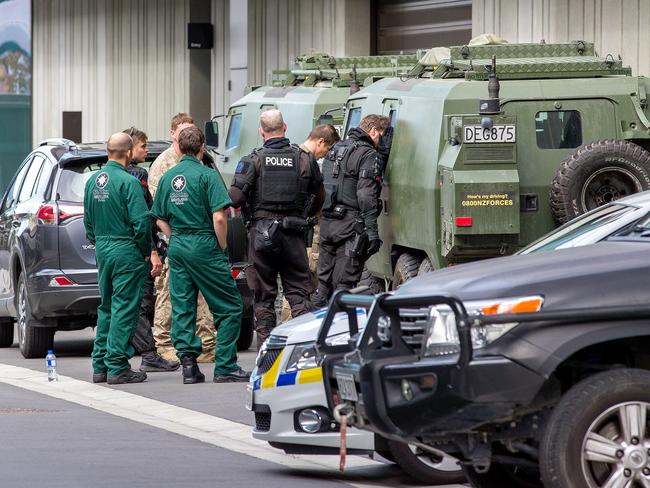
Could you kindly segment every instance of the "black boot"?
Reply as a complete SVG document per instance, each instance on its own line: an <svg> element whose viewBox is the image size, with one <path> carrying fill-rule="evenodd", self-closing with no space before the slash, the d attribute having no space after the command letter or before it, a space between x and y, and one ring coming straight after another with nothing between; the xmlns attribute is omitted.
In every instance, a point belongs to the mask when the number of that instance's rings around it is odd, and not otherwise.
<svg viewBox="0 0 650 488"><path fill-rule="evenodd" d="M96 372L98 373L93 373L93 383L102 383L107 382L107 372Z"/></svg>
<svg viewBox="0 0 650 488"><path fill-rule="evenodd" d="M204 383L205 377L201 372L199 368L196 360L196 356L187 354L182 357L182 366L183 384L187 384Z"/></svg>
<svg viewBox="0 0 650 488"><path fill-rule="evenodd" d="M323 308L328 306L328 300L327 293L323 293L320 288L316 292L312 294L311 299L311 303L314 308Z"/></svg>
<svg viewBox="0 0 650 488"><path fill-rule="evenodd" d="M165 372L177 370L180 366L180 362L176 361L169 361L162 358L154 351L142 352L142 359L140 367L140 371L149 372Z"/></svg>
<svg viewBox="0 0 650 488"><path fill-rule="evenodd" d="M138 372L128 369L116 376L107 376L107 383L111 385L117 384L138 383L145 381L147 377L146 373L142 372Z"/></svg>
<svg viewBox="0 0 650 488"><path fill-rule="evenodd" d="M215 375L213 379L214 383L242 382L247 382L250 378L250 373L245 371L241 367L235 371L227 374L223 374Z"/></svg>

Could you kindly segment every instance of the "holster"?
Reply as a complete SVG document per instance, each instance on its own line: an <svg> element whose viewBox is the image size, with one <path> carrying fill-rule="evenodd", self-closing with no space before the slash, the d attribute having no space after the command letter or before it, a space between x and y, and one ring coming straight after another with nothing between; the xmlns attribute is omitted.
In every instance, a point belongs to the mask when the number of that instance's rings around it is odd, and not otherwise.
<svg viewBox="0 0 650 488"><path fill-rule="evenodd" d="M281 228L282 224L279 220L272 219L266 220L255 221L253 233L253 243L255 251L268 256L276 256L282 253L282 233Z"/></svg>
<svg viewBox="0 0 650 488"><path fill-rule="evenodd" d="M363 233L357 233L353 239L346 242L345 245L345 256L355 259L361 259L365 258L367 251L369 243L368 237L366 233L362 232Z"/></svg>
<svg viewBox="0 0 650 488"><path fill-rule="evenodd" d="M347 208L342 205L336 205L330 210L323 210L322 213L326 218L340 220L344 218L347 212Z"/></svg>

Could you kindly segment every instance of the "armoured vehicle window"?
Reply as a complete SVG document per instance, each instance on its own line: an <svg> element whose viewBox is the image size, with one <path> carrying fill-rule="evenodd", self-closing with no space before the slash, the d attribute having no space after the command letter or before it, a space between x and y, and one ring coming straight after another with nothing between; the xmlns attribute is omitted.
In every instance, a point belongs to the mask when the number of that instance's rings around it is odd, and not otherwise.
<svg viewBox="0 0 650 488"><path fill-rule="evenodd" d="M396 122L397 110L393 109L389 111L390 126L393 128L395 128Z"/></svg>
<svg viewBox="0 0 650 488"><path fill-rule="evenodd" d="M582 138L581 117L578 111L568 110L570 111L541 111L536 114L535 120L537 144L539 148L544 149L576 148L582 144Z"/></svg>
<svg viewBox="0 0 650 488"><path fill-rule="evenodd" d="M348 117L348 122L345 130L345 134L347 134L349 130L358 126L360 122L361 118L361 107L355 107L350 110Z"/></svg>
<svg viewBox="0 0 650 488"><path fill-rule="evenodd" d="M241 125L242 114L233 114L230 118L230 122L226 142L226 148L227 150L237 146L239 144L239 140Z"/></svg>
<svg viewBox="0 0 650 488"><path fill-rule="evenodd" d="M603 226L618 219L625 214L637 210L636 207L614 203L601 207L578 218L562 226L552 233L527 247L517 254L525 254L555 250L564 247L572 247L578 241L580 237L585 236L593 230Z"/></svg>

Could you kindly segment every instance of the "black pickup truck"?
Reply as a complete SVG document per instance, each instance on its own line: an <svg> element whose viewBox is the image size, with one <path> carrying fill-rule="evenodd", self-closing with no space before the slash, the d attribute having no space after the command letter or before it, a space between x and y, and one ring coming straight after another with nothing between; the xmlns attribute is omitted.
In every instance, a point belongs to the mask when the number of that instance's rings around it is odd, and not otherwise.
<svg viewBox="0 0 650 488"><path fill-rule="evenodd" d="M438 453L444 452L458 458L472 486L484 488L556 487L561 488L650 487L650 242L650 228L636 224L596 245L552 252L500 258L440 270L412 280L393 293L374 297L340 292L334 296L317 342L330 407L338 418L346 416L349 424ZM352 337L347 345L328 344L326 335L336 313L348 312ZM356 308L370 309L368 321L362 332L357 332Z"/></svg>

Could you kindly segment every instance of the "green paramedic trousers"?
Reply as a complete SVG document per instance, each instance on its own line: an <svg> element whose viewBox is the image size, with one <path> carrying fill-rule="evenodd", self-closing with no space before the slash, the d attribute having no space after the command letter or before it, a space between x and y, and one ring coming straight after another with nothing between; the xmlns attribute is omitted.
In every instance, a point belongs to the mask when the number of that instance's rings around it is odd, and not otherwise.
<svg viewBox="0 0 650 488"><path fill-rule="evenodd" d="M197 296L199 289L203 295L213 316L215 330L219 330L217 335L214 374L227 374L237 370L237 341L239 337L242 306L241 298L231 273L227 255L220 249L215 234L188 234L172 234L168 250L170 281L170 291L172 306L172 323L171 334L173 343L179 357L186 355L199 355L202 351L202 341L196 334Z"/></svg>
<svg viewBox="0 0 650 488"><path fill-rule="evenodd" d="M136 328L143 291L143 286L150 266L144 259L136 245L130 240L101 237L96 244L96 252L98 271L98 278L101 301L98 312L94 346L92 354L94 372L106 372L110 376L116 376L130 368L129 361L135 352L131 344L131 340Z"/></svg>
<svg viewBox="0 0 650 488"><path fill-rule="evenodd" d="M93 348L93 369L95 373L107 372L109 376L116 376L130 368L129 361L135 352L130 342L137 325L144 286L149 266L135 244L130 240L102 237L96 242L97 269L99 280L99 292L101 296L101 302L97 311L97 326L95 330L95 344Z"/></svg>

